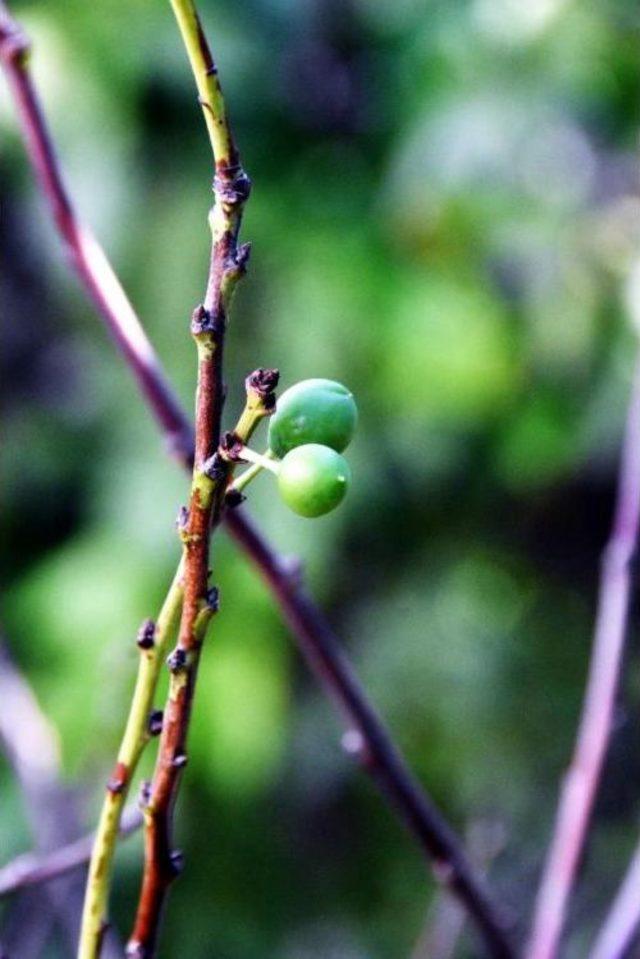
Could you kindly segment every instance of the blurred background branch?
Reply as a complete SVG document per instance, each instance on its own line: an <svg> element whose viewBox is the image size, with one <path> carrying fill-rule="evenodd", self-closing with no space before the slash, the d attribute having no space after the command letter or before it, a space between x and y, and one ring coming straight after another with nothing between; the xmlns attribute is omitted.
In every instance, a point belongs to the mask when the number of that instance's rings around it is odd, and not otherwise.
<svg viewBox="0 0 640 959"><path fill-rule="evenodd" d="M77 797L60 781L59 742L57 733L41 710L33 691L11 658L6 642L0 638L0 743L18 782L35 844L41 863L58 852L58 847L73 840L80 833L80 817L77 808ZM30 893L17 899L7 917L3 943L8 955L35 956L50 942L54 927L59 927L68 953L73 953L77 939L85 873L57 879L55 870L44 890L44 896L36 898ZM19 890L25 883L14 884L11 865L0 871L5 885L2 893ZM114 939L106 937L104 956L113 959L118 953ZM78 864L86 862L86 855Z"/></svg>
<svg viewBox="0 0 640 959"><path fill-rule="evenodd" d="M10 895L28 886L46 883L89 862L95 833L90 833L64 846L60 847L48 853L39 854L31 852L20 855L0 869L0 896ZM142 813L136 806L124 810L119 835L124 838L136 831L142 824Z"/></svg>
<svg viewBox="0 0 640 959"><path fill-rule="evenodd" d="M442 890L430 904L424 928L411 954L411 959L453 959L457 951L467 917L465 911L457 901L447 890ZM504 849L506 842L506 833L503 825L496 821L479 818L465 830L465 847L470 860L483 877L488 873L491 863Z"/></svg>
<svg viewBox="0 0 640 959"><path fill-rule="evenodd" d="M640 519L640 358L636 368L628 412L620 462L617 499L610 538L602 557L602 572L592 653L574 753L562 784L554 833L537 897L531 937L526 953L529 959L552 959L558 952L568 902L580 859L587 841L593 806L602 775L605 757L613 726L615 702L623 659L632 584L632 563L636 554Z"/></svg>
<svg viewBox="0 0 640 959"><path fill-rule="evenodd" d="M589 959L619 959L628 954L640 926L640 845L634 851L626 872L589 953Z"/></svg>

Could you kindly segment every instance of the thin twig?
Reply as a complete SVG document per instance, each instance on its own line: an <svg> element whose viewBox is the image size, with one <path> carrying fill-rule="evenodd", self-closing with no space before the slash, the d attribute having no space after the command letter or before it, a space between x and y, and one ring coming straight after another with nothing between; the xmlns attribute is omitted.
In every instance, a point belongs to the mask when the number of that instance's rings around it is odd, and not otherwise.
<svg viewBox="0 0 640 959"><path fill-rule="evenodd" d="M394 806L424 850L438 849L450 867L436 869L436 878L454 890L482 930L489 953L496 957L513 955L497 908L487 901L482 882L475 877L458 842L448 828L445 835L438 833L439 822L430 815L432 805L409 772L379 718L369 703L325 618L304 590L297 575L292 575L286 562L269 545L241 509L225 513L228 530L262 572L293 631L294 638L331 697L344 704L353 725L367 741L371 732L368 750L377 764L376 782L394 798ZM80 230L60 177L58 165L24 57L11 54L15 36L21 37L22 49L27 48L22 32L0 5L0 56L12 86L28 153L55 219L58 205L64 201L64 210L75 226L62 239L74 248L71 257L74 266L80 259L84 268L77 273L110 330L157 420L171 441L171 448L185 466L192 464L193 438L188 420L180 409L151 346L138 321L132 325L129 314L131 308L101 248L92 237L94 257L81 259L86 246L79 245ZM98 297L93 293L97 288L103 294Z"/></svg>
<svg viewBox="0 0 640 959"><path fill-rule="evenodd" d="M23 138L42 193L46 200L70 263L101 316L167 438L170 448L178 457L187 458L191 455L191 427L128 298L101 247L89 229L80 223L64 183L52 141L28 67L30 44L25 32L9 12L4 2L0 0L0 60L12 93Z"/></svg>
<svg viewBox="0 0 640 959"><path fill-rule="evenodd" d="M0 744L13 770L24 798L24 806L31 825L35 846L44 857L80 832L82 827L71 791L62 785L59 755L59 743L57 732L43 712L31 687L12 658L4 641L0 640ZM46 925L60 925L71 950L75 944L82 900L83 880L80 876L67 878L50 886L46 892L46 904L40 903L38 918ZM118 956L116 945L110 937L105 944L105 958ZM22 949L21 945L16 940L15 949ZM48 934L45 929L42 934L46 938Z"/></svg>
<svg viewBox="0 0 640 959"><path fill-rule="evenodd" d="M360 761L363 768L388 798L433 863L435 878L456 894L483 933L488 950L492 955L508 957L512 954L501 917L486 895L483 884L470 865L459 841L435 806L415 780L381 720L368 700L340 647L337 638L305 592L295 571L278 557L258 533L240 520L237 511L228 514L228 523L236 539L249 551L275 595L303 654L321 684L343 713L350 731L342 738L346 751Z"/></svg>
<svg viewBox="0 0 640 959"><path fill-rule="evenodd" d="M114 768L108 782L94 841L85 893L79 942L78 955L84 959L94 959L99 953L108 918L108 899L112 864L123 808L143 750L154 730L151 725L161 723L161 716L151 712L161 667L178 624L183 599L182 566L180 562L156 622L148 620L143 623L138 634L137 643L140 653L136 683L128 716Z"/></svg>
<svg viewBox="0 0 640 959"><path fill-rule="evenodd" d="M222 407L224 402L223 353L228 313L236 285L245 272L250 247L238 243L244 205L249 195L250 183L241 166L226 117L217 71L191 0L171 0L189 57L211 140L215 166L213 186L214 203L209 217L212 235L212 247L207 287L203 304L194 311L190 328L197 347L197 380L195 410L195 452L189 506L181 536L183 544L184 600L177 644L169 660L171 676L157 761L149 797L145 807L145 859L141 889L133 931L127 949L128 956L150 959L155 953L163 906L170 885L179 871L180 855L173 850L172 837L173 813L182 771L187 761L187 741L201 651L209 623L217 608L217 593L209 587L209 559L211 532L220 517L229 473L228 461L220 453ZM261 417L245 419L248 435ZM247 406L257 394L248 391Z"/></svg>
<svg viewBox="0 0 640 959"><path fill-rule="evenodd" d="M634 852L626 872L589 954L589 959L621 959L627 952L638 932L640 925L640 843Z"/></svg>
<svg viewBox="0 0 640 959"><path fill-rule="evenodd" d="M39 854L31 852L20 855L0 869L0 897L9 896L27 887L50 882L87 863L90 858L95 836L93 832L48 853ZM125 838L139 829L143 820L141 811L136 807L131 807L123 811L119 831L120 837Z"/></svg>
<svg viewBox="0 0 640 959"><path fill-rule="evenodd" d="M170 683L157 762L152 785L145 808L145 864L135 924L126 955L146 958L154 954L163 905L170 885L179 871L181 856L172 847L172 818L181 772L187 761L187 738L201 648L209 621L217 609L217 591L208 587L208 561L197 571L203 591L195 602L193 619L187 620L184 611L177 645L169 659ZM192 559L202 562L197 552L206 542L206 534L218 527L224 490L235 469L234 450L249 440L258 423L274 408L273 390L279 377L275 370L257 370L246 380L247 398L244 410L233 432L225 436L218 454L205 460L202 469L194 468L194 493L191 500L190 515L196 503L199 512L196 523L186 522L182 532L185 570Z"/></svg>
<svg viewBox="0 0 640 959"><path fill-rule="evenodd" d="M585 694L573 756L563 782L552 839L537 898L531 936L526 952L527 959L553 959L557 952L578 865L585 845L593 806L611 733L616 694L621 668L627 624L631 583L631 562L636 551L640 518L640 361L635 370L622 448L616 506L610 538L604 552L593 645Z"/></svg>

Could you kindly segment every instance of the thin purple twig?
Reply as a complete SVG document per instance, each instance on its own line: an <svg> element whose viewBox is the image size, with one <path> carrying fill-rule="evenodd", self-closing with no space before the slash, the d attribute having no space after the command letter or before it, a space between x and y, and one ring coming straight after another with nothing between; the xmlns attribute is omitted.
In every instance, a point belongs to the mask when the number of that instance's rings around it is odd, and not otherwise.
<svg viewBox="0 0 640 959"><path fill-rule="evenodd" d="M589 959L622 959L626 954L640 927L640 843L635 850L626 873L589 954Z"/></svg>
<svg viewBox="0 0 640 959"><path fill-rule="evenodd" d="M91 855L94 837L93 831L70 843L47 853L30 852L20 855L0 869L0 897L11 895L27 887L48 882L66 874L81 866L86 865ZM136 806L124 810L119 834L124 838L139 829L143 821L142 813Z"/></svg>
<svg viewBox="0 0 640 959"><path fill-rule="evenodd" d="M126 361L157 420L168 438L173 452L182 457L190 455L191 426L163 372L154 351L128 298L101 247L89 229L80 224L65 186L45 119L26 62L30 48L28 38L0 0L0 56L12 93L23 138L42 193L45 197L70 262L95 305Z"/></svg>
<svg viewBox="0 0 640 959"><path fill-rule="evenodd" d="M537 898L532 930L525 959L553 959L557 952L565 921L567 908L581 855L586 842L591 814L611 733L616 693L620 675L626 632L631 586L631 564L636 548L640 519L640 361L635 371L622 448L616 505L611 535L602 557L602 569L594 638L586 689L573 756L562 785L553 835Z"/></svg>
<svg viewBox="0 0 640 959"><path fill-rule="evenodd" d="M56 847L80 832L81 826L71 791L62 785L57 732L43 713L30 686L13 660L5 643L0 638L0 747L9 761L24 798L24 805L38 851L30 856L47 858ZM59 924L70 947L75 945L82 899L83 879L79 877L68 877L48 886L44 902L40 902L37 918L45 924L41 934L46 942L49 936L47 925ZM110 936L104 943L104 959L114 959L118 954L117 945ZM0 890L7 875L4 868L0 873Z"/></svg>

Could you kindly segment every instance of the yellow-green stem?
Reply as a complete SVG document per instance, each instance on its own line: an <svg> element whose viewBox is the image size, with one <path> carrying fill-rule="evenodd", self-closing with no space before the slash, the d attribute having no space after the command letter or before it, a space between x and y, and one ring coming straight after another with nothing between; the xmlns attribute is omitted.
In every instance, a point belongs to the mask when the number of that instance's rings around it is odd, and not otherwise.
<svg viewBox="0 0 640 959"><path fill-rule="evenodd" d="M217 74L217 68L213 62L207 45L204 39L201 26L197 12L191 0L170 0L177 21L194 75L212 149L217 165L232 166L236 161L235 152L227 121L224 101Z"/></svg>
<svg viewBox="0 0 640 959"><path fill-rule="evenodd" d="M249 448L244 446L241 452L241 456L242 460L249 462L256 471L266 469L277 475L279 471L279 465L276 459L267 455L260 454ZM245 486L247 481L245 481Z"/></svg>
<svg viewBox="0 0 640 959"><path fill-rule="evenodd" d="M228 492L240 493L267 467L261 462L253 462L245 471L230 484ZM271 449L267 449L263 455L263 459L274 460L278 459Z"/></svg>
<svg viewBox="0 0 640 959"><path fill-rule="evenodd" d="M142 752L149 738L148 724L161 667L178 624L182 602L182 561L180 563L159 614L154 631L153 644L150 648L141 648L136 684L125 729L118 753L114 776L108 785L99 820L90 863L85 895L77 959L98 959L102 938L107 920L107 909L111 869L123 807Z"/></svg>

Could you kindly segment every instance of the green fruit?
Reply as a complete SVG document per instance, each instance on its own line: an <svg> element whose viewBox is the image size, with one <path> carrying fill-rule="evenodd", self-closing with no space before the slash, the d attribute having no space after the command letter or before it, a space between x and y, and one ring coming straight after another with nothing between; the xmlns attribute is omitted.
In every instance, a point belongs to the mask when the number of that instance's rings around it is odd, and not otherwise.
<svg viewBox="0 0 640 959"><path fill-rule="evenodd" d="M280 458L295 447L312 443L328 446L338 452L344 450L353 436L357 419L357 407L353 396L346 387L337 382L325 379L310 379L299 382L290 388L278 399L276 410L270 419L269 432L269 448Z"/></svg>
<svg viewBox="0 0 640 959"><path fill-rule="evenodd" d="M305 444L289 451L282 460L278 471L278 485L280 494L284 502L296 513L309 518L320 516L333 510L344 498L351 480L350 468L344 457L327 446L316 444Z"/></svg>

